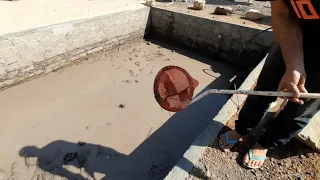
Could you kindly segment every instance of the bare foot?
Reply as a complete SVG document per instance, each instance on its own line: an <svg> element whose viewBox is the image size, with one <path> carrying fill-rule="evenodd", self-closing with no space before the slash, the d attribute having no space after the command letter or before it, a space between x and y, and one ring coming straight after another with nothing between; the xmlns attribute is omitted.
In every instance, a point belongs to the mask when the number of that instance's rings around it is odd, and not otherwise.
<svg viewBox="0 0 320 180"><path fill-rule="evenodd" d="M263 148L262 146L257 143L251 148L252 152L252 156L250 159L249 153L251 152L248 152L245 156L243 160L244 165L250 168L260 168L263 164L265 161L266 156L268 149Z"/></svg>
<svg viewBox="0 0 320 180"><path fill-rule="evenodd" d="M222 134L219 139L219 145L221 150L225 152L229 152L232 147L236 144L236 140L237 142L241 137L241 136L236 130L232 130L227 132L224 134ZM228 136L228 140L229 144L227 143L226 136L227 138L226 133L229 135Z"/></svg>

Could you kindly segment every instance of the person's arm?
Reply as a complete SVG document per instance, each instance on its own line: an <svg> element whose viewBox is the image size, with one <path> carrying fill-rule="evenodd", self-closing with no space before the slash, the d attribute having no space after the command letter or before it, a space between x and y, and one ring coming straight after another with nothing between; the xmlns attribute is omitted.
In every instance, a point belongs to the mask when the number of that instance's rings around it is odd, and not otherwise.
<svg viewBox="0 0 320 180"><path fill-rule="evenodd" d="M276 0L271 2L271 14L272 26L276 41L280 45L283 58L285 62L286 66L286 71L283 77L279 86L279 91L289 91L293 93L296 98L290 99L295 102L303 103L303 101L299 100L300 92L307 92L304 86L306 77L304 65L303 37L298 19L293 15L283 0Z"/></svg>

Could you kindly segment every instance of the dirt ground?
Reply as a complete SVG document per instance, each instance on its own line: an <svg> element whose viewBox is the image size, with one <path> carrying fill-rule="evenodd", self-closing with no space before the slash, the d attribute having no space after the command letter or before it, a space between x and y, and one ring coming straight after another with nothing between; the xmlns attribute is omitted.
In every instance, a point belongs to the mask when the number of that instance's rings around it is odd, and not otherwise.
<svg viewBox="0 0 320 180"><path fill-rule="evenodd" d="M174 114L161 109L154 99L153 88L154 77L161 68L167 65L178 65L188 70L193 77L199 80L200 84L195 93L211 88L228 88L231 80L237 72L233 67L196 53L189 49L154 39L146 41L133 42L110 51L102 52L86 57L82 63L66 68L18 85L0 92L0 102L3 102L0 109L1 118L0 123L0 180L31 180L86 179L115 179L120 180L137 179L142 180L151 179L162 179L177 162L192 142L218 112L225 103L229 97L222 95L213 95L196 103L185 111Z"/></svg>
<svg viewBox="0 0 320 180"><path fill-rule="evenodd" d="M253 129L252 133L247 136L233 148L232 152L226 153L222 152L219 148L217 139L207 148L204 154L197 164L190 173L189 180L208 179L221 180L219 179L234 180L244 179L253 180L284 180L282 179L291 180L313 180L320 179L320 154L316 152L296 139L291 140L287 145L281 148L269 150L268 155L267 153L268 158L261 169L255 170L246 169L242 164L242 160L245 154L248 150L262 133L262 129L268 127L279 108L282 101L279 99L276 107L270 108L263 121L257 128ZM221 132L221 134L230 128L234 129L234 122L237 118L237 114L229 120L225 128Z"/></svg>

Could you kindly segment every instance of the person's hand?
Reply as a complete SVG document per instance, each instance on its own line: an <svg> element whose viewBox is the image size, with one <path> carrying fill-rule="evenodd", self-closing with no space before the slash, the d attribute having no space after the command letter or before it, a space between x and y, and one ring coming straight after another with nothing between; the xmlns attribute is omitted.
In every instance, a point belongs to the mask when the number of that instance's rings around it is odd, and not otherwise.
<svg viewBox="0 0 320 180"><path fill-rule="evenodd" d="M307 91L305 87L306 78L306 74L304 70L287 69L280 82L278 91L292 92L294 97L293 98L289 98L290 101L299 103L300 104L304 104L303 100L299 99L300 95L300 93L307 93Z"/></svg>

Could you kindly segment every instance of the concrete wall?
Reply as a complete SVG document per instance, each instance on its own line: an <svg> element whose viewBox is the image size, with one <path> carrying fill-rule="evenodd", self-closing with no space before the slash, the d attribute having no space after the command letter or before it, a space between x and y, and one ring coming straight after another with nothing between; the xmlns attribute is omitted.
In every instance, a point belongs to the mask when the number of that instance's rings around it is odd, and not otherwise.
<svg viewBox="0 0 320 180"><path fill-rule="evenodd" d="M144 7L136 10L121 12L93 18L59 24L37 29L7 35L0 37L0 88L8 87L24 80L35 76L53 71L53 70L70 64L81 59L85 56L92 53L112 48L112 47L144 36L149 17L150 8Z"/></svg>
<svg viewBox="0 0 320 180"><path fill-rule="evenodd" d="M248 43L240 55L238 54L242 48L244 43L256 34L262 31L261 29L256 29L238 25L195 16L178 12L170 11L156 7L151 8L152 20L152 31L164 36L192 47L212 53L223 59L228 61L238 66L249 70L253 69L263 58L269 50L273 42L273 35L272 31L268 31L261 34Z"/></svg>

